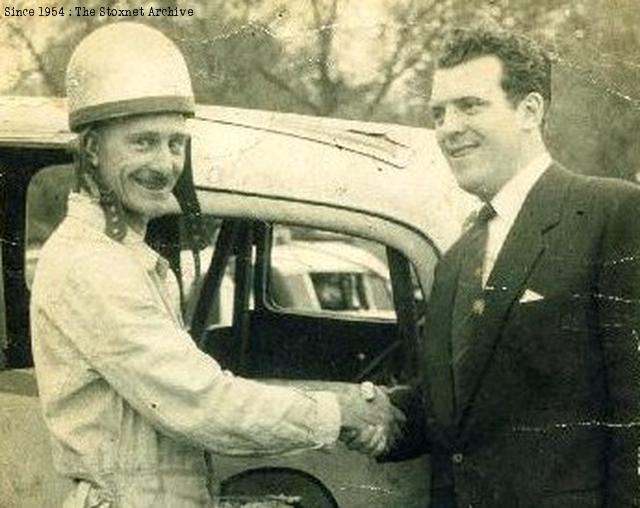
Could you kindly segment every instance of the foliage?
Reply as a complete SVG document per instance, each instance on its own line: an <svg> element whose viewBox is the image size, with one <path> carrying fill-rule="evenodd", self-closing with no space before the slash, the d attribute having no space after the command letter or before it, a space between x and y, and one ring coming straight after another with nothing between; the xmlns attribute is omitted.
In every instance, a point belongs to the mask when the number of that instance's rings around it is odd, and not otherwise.
<svg viewBox="0 0 640 508"><path fill-rule="evenodd" d="M581 172L634 178L640 161L640 145L633 134L640 128L638 111L640 67L635 60L640 44L640 12L634 0L369 0L366 5L355 0L192 0L189 4L197 13L193 18L135 18L158 27L175 40L187 56L199 102L426 126L430 125L427 109L433 55L444 31L453 25L481 18L527 32L548 46L555 56L554 103L548 135L555 155ZM64 69L73 47L83 36L101 24L118 18L76 17L44 20L4 18L0 33L7 44L22 55L19 77L8 92L63 95ZM140 3L89 0L84 6L138 7ZM350 45L363 45L361 57L355 60ZM176 1L155 1L155 6L176 6ZM66 0L61 3L69 9L76 4Z"/></svg>

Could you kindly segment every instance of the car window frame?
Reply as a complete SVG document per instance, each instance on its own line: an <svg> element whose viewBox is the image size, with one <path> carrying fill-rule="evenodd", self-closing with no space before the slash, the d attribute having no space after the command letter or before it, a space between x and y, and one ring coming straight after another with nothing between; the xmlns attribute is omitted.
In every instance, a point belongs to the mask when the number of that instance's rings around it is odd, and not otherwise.
<svg viewBox="0 0 640 508"><path fill-rule="evenodd" d="M0 171L2 210L2 271L3 275L2 286L5 295L12 295L4 300L5 320L4 326L7 345L5 350L6 364L2 369L7 370L25 368L34 366L31 351L29 305L31 292L26 279L26 267L28 215L27 201L29 186L35 175L48 168L72 163L72 157L65 146L16 146L0 147Z"/></svg>
<svg viewBox="0 0 640 508"><path fill-rule="evenodd" d="M373 316L362 316L339 311L308 309L296 307L285 307L278 305L269 292L271 286L270 282L273 239L273 227L283 225L283 223L264 222L266 228L267 235L257 238L256 249L256 267L260 266L260 286L254 288L255 300L256 307L283 315L293 315L311 317L322 317L337 320L359 321L393 323L397 321L397 317L393 319ZM335 233L374 242L380 244L376 240L372 240L361 235L352 235L335 229L331 230L323 228L322 232ZM319 229L304 225L300 226L294 222L288 222L286 226L303 227L310 229ZM384 263L388 265L386 259Z"/></svg>

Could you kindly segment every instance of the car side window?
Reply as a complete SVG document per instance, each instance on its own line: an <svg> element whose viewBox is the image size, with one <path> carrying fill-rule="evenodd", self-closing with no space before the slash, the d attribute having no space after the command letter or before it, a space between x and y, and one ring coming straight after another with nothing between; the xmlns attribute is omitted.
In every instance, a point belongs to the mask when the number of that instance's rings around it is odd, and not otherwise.
<svg viewBox="0 0 640 508"><path fill-rule="evenodd" d="M43 168L31 178L27 191L26 237L25 248L25 276L27 287L31 287L40 249L44 243L66 215L67 198L74 185L75 178L73 168L69 165L57 165Z"/></svg>
<svg viewBox="0 0 640 508"><path fill-rule="evenodd" d="M206 216L207 246L196 255L185 247L180 252L180 282L183 289L185 321L191 323L199 299L202 295L203 287L213 261L220 265L220 271L216 286L215 295L207 305L206 327L218 327L231 326L233 317L235 279L235 252L231 245L219 246L225 240L220 237L222 221L212 216ZM185 229L181 229L181 236L184 244ZM229 248L228 253L220 252L225 248Z"/></svg>
<svg viewBox="0 0 640 508"><path fill-rule="evenodd" d="M396 320L390 276L384 246L375 242L343 234L331 233L317 229L276 225L273 230L267 291L267 298L273 306L286 310L336 315L346 317L374 318L392 321Z"/></svg>
<svg viewBox="0 0 640 508"><path fill-rule="evenodd" d="M397 321L386 247L380 243L344 234L333 233L312 228L278 225L272 227L265 295L266 303L275 310L317 314L333 317L371 318L393 322ZM186 323L191 322L207 273L212 267L212 262L219 263L216 295L210 297L206 327L231 326L234 309L235 267L238 237L230 234L228 239L236 244L230 248L220 236L222 220L207 215L208 246L201 251L196 261L191 251L183 249L180 256L181 272L180 277L185 299ZM424 295L412 266L410 272L414 298L420 309L424 305ZM249 310L254 308L254 296L252 287L249 297ZM256 257L255 245L250 254L254 265ZM217 252L227 246L228 252Z"/></svg>

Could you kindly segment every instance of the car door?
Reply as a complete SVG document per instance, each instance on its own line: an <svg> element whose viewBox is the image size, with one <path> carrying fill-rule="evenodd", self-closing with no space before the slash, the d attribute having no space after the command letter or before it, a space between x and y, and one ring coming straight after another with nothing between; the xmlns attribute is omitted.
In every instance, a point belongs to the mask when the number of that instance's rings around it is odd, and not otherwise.
<svg viewBox="0 0 640 508"><path fill-rule="evenodd" d="M0 366L0 427L2 431L0 442L0 507L36 507L61 505L71 482L57 474L53 467L48 432L43 421L35 376L32 367L28 313L31 282L40 247L64 215L66 193L73 183L73 172L69 164L70 156L63 148L11 147L0 147L0 169L2 244L2 284L0 290L5 296L2 308L3 317L0 321L0 342L4 347L6 364Z"/></svg>
<svg viewBox="0 0 640 508"><path fill-rule="evenodd" d="M183 286L188 294L185 304L194 338L206 352L235 374L305 388L340 389L340 383L369 380L388 385L411 382L415 376L418 343L425 299L408 260L394 248L353 235L241 218L225 218L216 225L212 234L212 249L200 261L202 273L199 278L192 273L194 266L189 253L183 251L180 256ZM310 452L292 457L241 459L216 456L212 459L221 493L272 494L280 493L311 498L318 488L331 503L322 506L407 506L420 506L426 499L426 461L422 459L401 464L384 465L339 446L331 453ZM339 280L364 274L367 268L376 275L375 281L387 280L390 309L327 309L317 305L318 288L313 286L314 268ZM330 240L333 248L343 246L344 259L318 261L316 256L304 254L296 267L285 266L278 251L285 245L303 242L304 250ZM230 298L232 307L231 320L220 319L219 307L228 307ZM291 275L290 280L276 288L276 278ZM220 289L229 277L233 281L231 291ZM289 288L288 299L282 299L283 285ZM386 279L380 273L379 264L387 270ZM360 306L375 306L361 298ZM378 306L385 307L382 297L378 294ZM330 235L330 239L316 240L321 235Z"/></svg>
<svg viewBox="0 0 640 508"><path fill-rule="evenodd" d="M218 245L202 281L210 280L218 273L218 286L188 297L200 299L187 303L192 308L192 332L208 352L240 374L251 377L358 382L378 375L380 381L410 381L415 369L406 362L415 355L415 345L418 340L417 325L424 310L424 300L406 259L395 250L360 239L356 248L347 235L334 235L330 246L341 248L345 255L340 259L319 260L305 251L324 249L322 242L291 241L303 255L294 269L274 253L284 248L273 239L281 226L253 221L227 221L221 229L230 226L236 228L234 247ZM328 281L334 282L340 305L349 300L348 308L329 306L320 296ZM233 300L233 323L217 323L210 309L230 306L220 299ZM221 292L223 274L233 273L233 293ZM366 255L385 268L387 274L365 267ZM354 253L361 255L359 260L347 263ZM219 263L233 263L232 268L221 269ZM377 249L378 259L365 249ZM307 228L307 235L320 233Z"/></svg>

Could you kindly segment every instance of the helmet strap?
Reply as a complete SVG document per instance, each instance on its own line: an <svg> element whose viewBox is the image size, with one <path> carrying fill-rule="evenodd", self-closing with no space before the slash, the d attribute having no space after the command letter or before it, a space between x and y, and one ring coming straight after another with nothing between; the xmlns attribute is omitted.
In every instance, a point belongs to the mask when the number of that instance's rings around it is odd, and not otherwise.
<svg viewBox="0 0 640 508"><path fill-rule="evenodd" d="M206 230L195 188L193 176L191 152L191 139L188 139L186 147L184 168L173 190L174 195L179 205L183 215L185 236L185 245L191 250L194 260L195 276L194 280L198 280L201 274L200 251L204 249L208 244Z"/></svg>
<svg viewBox="0 0 640 508"><path fill-rule="evenodd" d="M106 222L105 227L105 234L111 238L119 242L123 241L127 233L127 226L124 217L124 210L121 203L113 191L99 185L100 191L99 203L103 210Z"/></svg>
<svg viewBox="0 0 640 508"><path fill-rule="evenodd" d="M99 170L89 159L86 149L86 138L89 133L89 129L79 135L79 146L75 153L75 162L77 174L77 189L85 193L97 200L103 211L105 218L105 234L116 241L121 242L125 238L127 231L124 208L113 190L109 189L104 183L100 175Z"/></svg>

